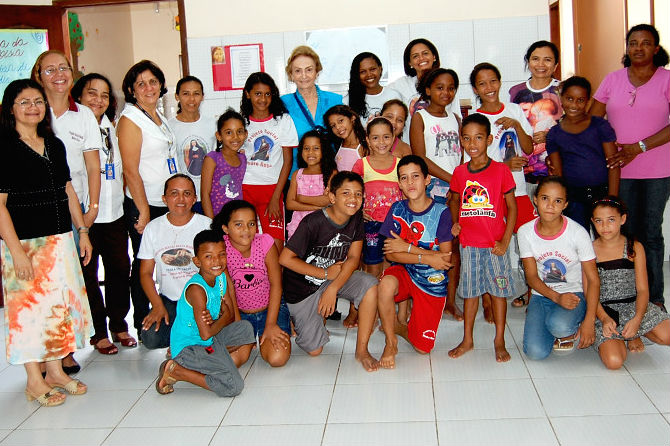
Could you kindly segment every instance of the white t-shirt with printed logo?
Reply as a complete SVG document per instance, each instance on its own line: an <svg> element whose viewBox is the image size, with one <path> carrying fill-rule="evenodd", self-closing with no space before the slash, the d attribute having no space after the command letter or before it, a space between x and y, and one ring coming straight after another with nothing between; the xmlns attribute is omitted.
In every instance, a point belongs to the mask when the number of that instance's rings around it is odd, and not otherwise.
<svg viewBox="0 0 670 446"><path fill-rule="evenodd" d="M247 159L247 164L243 184L252 185L271 185L277 183L284 161L282 147L296 147L299 143L296 129L290 114L286 113L276 119L271 116L265 121L257 121L251 118L247 127L248 135L244 148Z"/></svg>
<svg viewBox="0 0 670 446"><path fill-rule="evenodd" d="M515 156L524 156L516 131L512 128L504 129L494 122L503 117L508 117L520 122L522 128L526 134L532 136L533 130L522 109L518 104L508 103L504 103L502 109L496 113L492 113L484 112L478 109L477 112L487 117L491 124L491 131L493 138L493 142L488 146L487 153L489 157L495 161L504 162ZM516 185L515 196L520 196L527 195L524 170L520 169L512 172ZM470 161L470 157L464 151L464 162Z"/></svg>
<svg viewBox="0 0 670 446"><path fill-rule="evenodd" d="M194 214L189 222L182 226L176 226L170 223L166 214L149 222L145 228L137 258L142 259L153 259L156 264L156 276L160 294L174 301L179 299L186 283L198 270L191 260L194 255L193 242L195 235L202 231L210 228L211 218L198 214Z"/></svg>
<svg viewBox="0 0 670 446"><path fill-rule="evenodd" d="M51 126L56 136L65 144L67 160L70 171L72 185L77 195L79 202L84 204L88 212L89 199L88 178L84 157L84 152L102 149L102 140L97 120L89 107L76 103L61 116L56 117L51 108Z"/></svg>
<svg viewBox="0 0 670 446"><path fill-rule="evenodd" d="M581 262L592 260L596 257L589 235L581 225L567 217L563 216L563 226L560 232L553 237L547 238L538 234L536 228L539 217L521 226L518 231L518 240L521 258L534 258L537 266L538 276L547 286L558 293L575 292L583 292ZM540 294L534 289L535 294Z"/></svg>
<svg viewBox="0 0 670 446"><path fill-rule="evenodd" d="M216 149L216 123L214 119L201 115L198 121L192 122L185 122L179 121L176 117L169 120L168 124L175 135L177 143L177 158L180 166L179 170L192 178L195 184L198 201L200 201L201 173L205 157L210 152Z"/></svg>

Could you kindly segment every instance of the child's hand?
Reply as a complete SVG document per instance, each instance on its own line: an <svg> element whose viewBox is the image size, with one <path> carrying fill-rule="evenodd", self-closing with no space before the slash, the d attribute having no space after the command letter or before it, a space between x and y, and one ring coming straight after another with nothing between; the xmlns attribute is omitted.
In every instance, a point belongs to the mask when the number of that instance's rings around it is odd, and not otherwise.
<svg viewBox="0 0 670 446"><path fill-rule="evenodd" d="M454 266L450 262L451 251L448 253L440 253L425 255L423 256L422 261L433 268L437 270L447 270Z"/></svg>
<svg viewBox="0 0 670 446"><path fill-rule="evenodd" d="M545 131L539 131L534 133L532 139L534 144L546 143L546 136L548 132L548 130L543 130Z"/></svg>
<svg viewBox="0 0 670 446"><path fill-rule="evenodd" d="M279 198L275 198L274 195L270 200L267 207L265 214L274 219L278 219L281 217L280 210L279 202Z"/></svg>
<svg viewBox="0 0 670 446"><path fill-rule="evenodd" d="M408 248L409 244L404 240L398 236L395 232L391 231L392 238L386 238L384 242L383 253L386 254L408 252Z"/></svg>
<svg viewBox="0 0 670 446"><path fill-rule="evenodd" d="M364 210L363 215L364 221L372 221L372 217L365 211Z"/></svg>
<svg viewBox="0 0 670 446"><path fill-rule="evenodd" d="M637 334L641 321L634 317L634 318L630 320L625 324L621 334L625 339L631 339L637 337Z"/></svg>
<svg viewBox="0 0 670 446"><path fill-rule="evenodd" d="M578 348L582 349L586 348L590 346L594 343L595 339L595 327L593 321L589 322L585 320L581 325L579 331L580 338Z"/></svg>
<svg viewBox="0 0 670 446"><path fill-rule="evenodd" d="M271 342L272 346L276 351L285 350L290 346L290 336L285 332L276 324L266 325L266 326L262 336L260 340L260 345L263 345L264 342Z"/></svg>
<svg viewBox="0 0 670 446"><path fill-rule="evenodd" d="M563 293L559 295L559 296L556 302L558 304L562 307L568 310L572 310L572 309L576 308L580 301L580 298L576 294L572 293Z"/></svg>
<svg viewBox="0 0 670 446"><path fill-rule="evenodd" d="M606 318L602 320L602 328L603 336L607 338L611 338L614 335L619 334L616 330L617 326L616 322L610 317L608 315Z"/></svg>
<svg viewBox="0 0 670 446"><path fill-rule="evenodd" d="M511 127L515 127L519 124L518 121L508 117L502 117L495 121L495 124L503 128L503 129L507 129Z"/></svg>
<svg viewBox="0 0 670 446"><path fill-rule="evenodd" d="M461 227L460 223L453 223L451 231L453 236L457 238L460 233L461 229Z"/></svg>
<svg viewBox="0 0 670 446"><path fill-rule="evenodd" d="M556 173L554 165L551 162L550 158L548 156L545 160L545 164L547 167L549 175L555 175L558 173Z"/></svg>
<svg viewBox="0 0 670 446"><path fill-rule="evenodd" d="M343 262L337 262L332 265L326 269L327 273L327 279L331 281L335 280L338 276L341 270Z"/></svg>
<svg viewBox="0 0 670 446"><path fill-rule="evenodd" d="M496 241L492 250L491 253L498 256L502 256L506 253L509 243L509 242L506 243L502 241Z"/></svg>
<svg viewBox="0 0 670 446"><path fill-rule="evenodd" d="M523 169L528 163L527 159L523 157L519 156L514 156L516 157L512 157L505 161L505 162L512 171L519 171Z"/></svg>
<svg viewBox="0 0 670 446"><path fill-rule="evenodd" d="M214 322L214 321L209 310L203 310L201 315L201 319L204 323L208 325L212 325Z"/></svg>
<svg viewBox="0 0 670 446"><path fill-rule="evenodd" d="M325 318L329 316L335 311L337 294L336 290L332 286L328 286L323 292L319 301L318 308L318 314Z"/></svg>

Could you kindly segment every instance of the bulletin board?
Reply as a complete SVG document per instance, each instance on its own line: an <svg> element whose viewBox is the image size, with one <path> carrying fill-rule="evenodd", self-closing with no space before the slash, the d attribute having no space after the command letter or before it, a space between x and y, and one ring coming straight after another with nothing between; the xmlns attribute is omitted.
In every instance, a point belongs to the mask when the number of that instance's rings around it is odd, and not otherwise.
<svg viewBox="0 0 670 446"><path fill-rule="evenodd" d="M218 46L211 46L213 86L214 91L219 91L240 90L244 87L247 77L254 72L264 71L264 67L263 43L256 43L254 44Z"/></svg>
<svg viewBox="0 0 670 446"><path fill-rule="evenodd" d="M14 80L24 78L29 78L35 61L40 54L48 49L48 37L46 29L0 29L0 101L8 84Z"/></svg>

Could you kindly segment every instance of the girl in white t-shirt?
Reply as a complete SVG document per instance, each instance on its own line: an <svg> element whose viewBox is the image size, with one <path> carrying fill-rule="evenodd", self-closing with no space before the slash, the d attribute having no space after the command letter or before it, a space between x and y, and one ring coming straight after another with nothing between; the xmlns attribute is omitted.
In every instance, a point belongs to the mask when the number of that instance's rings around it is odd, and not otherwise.
<svg viewBox="0 0 670 446"><path fill-rule="evenodd" d="M567 205L567 187L562 177L548 176L540 180L534 199L539 214L538 218L523 225L518 232L519 246L527 283L532 289L533 295L529 304L524 328L523 349L527 357L538 360L548 357L552 351L571 351L578 345L580 349L590 346L595 341L595 320L600 288L600 282L595 262L595 255L589 235L583 227L562 214ZM587 283L581 283L584 277Z"/></svg>
<svg viewBox="0 0 670 446"><path fill-rule="evenodd" d="M246 121L248 134L244 147L247 163L243 184L243 197L256 208L263 232L272 235L278 250L282 250L284 238L284 219L283 190L291 170L293 148L298 146L297 130L279 95L279 91L271 76L263 72L251 73L246 81L240 107L241 114Z"/></svg>
<svg viewBox="0 0 670 446"><path fill-rule="evenodd" d="M178 106L177 115L167 122L176 136L177 148L177 158L180 165L180 171L192 178L196 186L197 201L192 210L202 214L201 197L201 176L205 158L207 154L216 149L216 123L214 118L201 115L199 108L204 98L202 82L195 76L186 76L178 81L175 96Z"/></svg>
<svg viewBox="0 0 670 446"><path fill-rule="evenodd" d="M357 113L347 105L336 105L327 110L324 116L324 121L335 140L340 142L340 146L335 156L337 171L350 171L357 160L361 159L369 154L369 151L366 139L366 132L360 121Z"/></svg>
<svg viewBox="0 0 670 446"><path fill-rule="evenodd" d="M374 54L370 52L362 52L355 57L352 62L350 72L349 88L348 93L343 100L344 103L349 105L360 117L361 121L365 127L369 121L375 117L379 116L384 103L389 100L394 99L400 99L401 95L396 91L389 87L384 87L380 85L380 81L383 71L382 64L379 58Z"/></svg>

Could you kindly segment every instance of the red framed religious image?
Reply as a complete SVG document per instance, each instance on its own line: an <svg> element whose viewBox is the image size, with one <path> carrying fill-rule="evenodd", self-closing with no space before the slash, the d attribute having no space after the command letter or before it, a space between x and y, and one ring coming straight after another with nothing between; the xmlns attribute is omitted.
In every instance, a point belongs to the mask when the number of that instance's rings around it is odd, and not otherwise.
<svg viewBox="0 0 670 446"><path fill-rule="evenodd" d="M211 53L213 80L213 87L214 91L219 91L242 90L248 76L252 73L260 71L264 71L264 64L263 45L260 43L251 44L218 46L211 47Z"/></svg>

